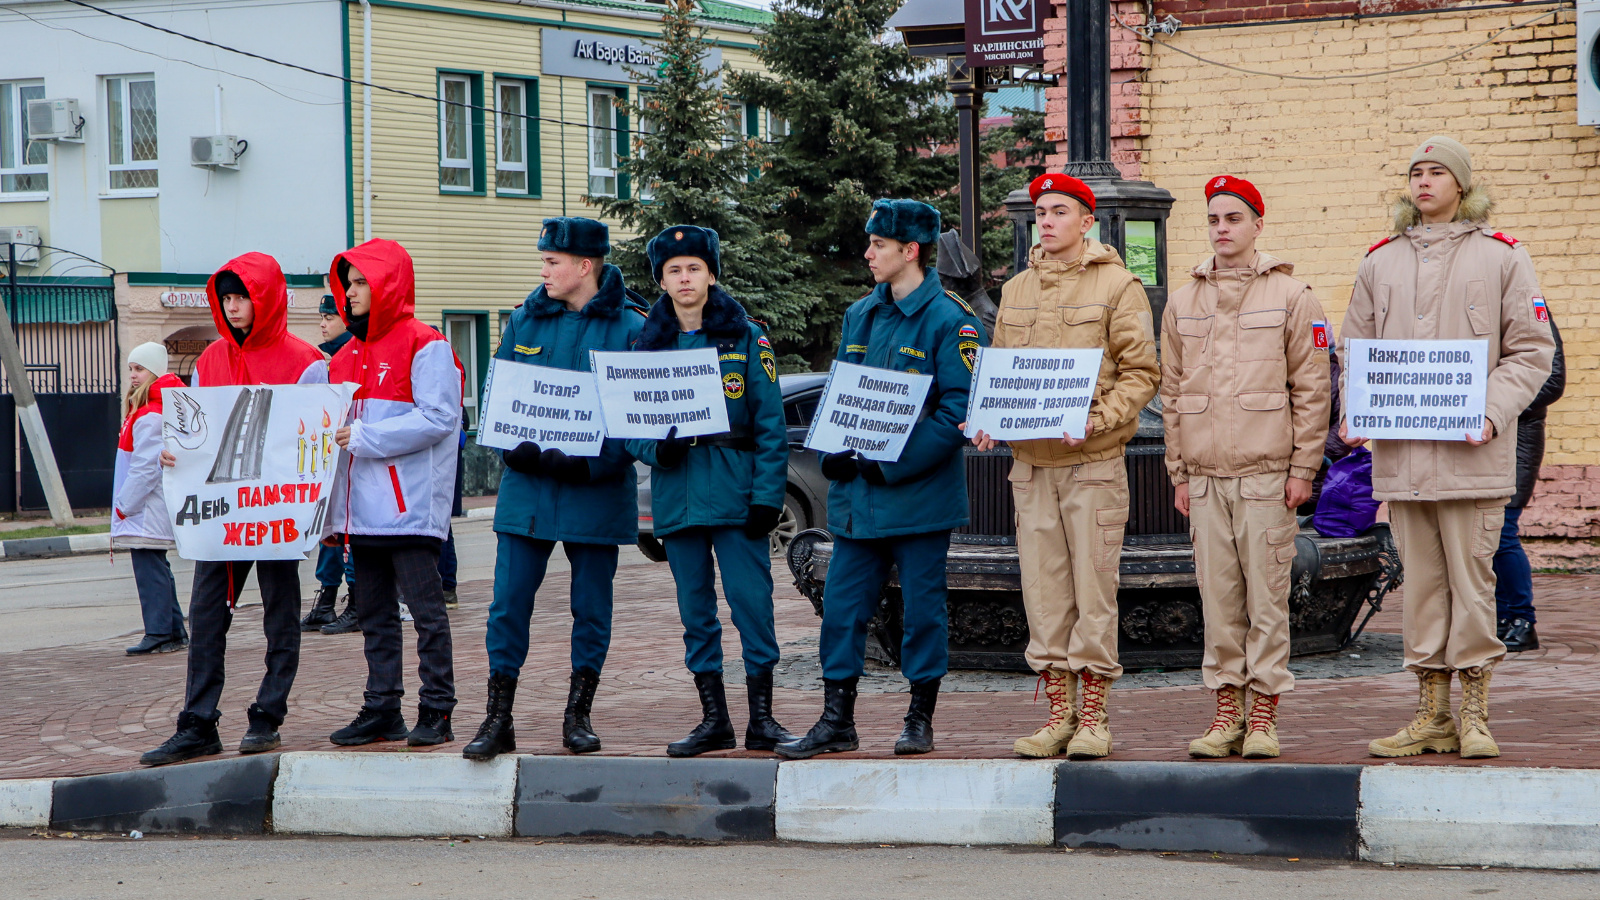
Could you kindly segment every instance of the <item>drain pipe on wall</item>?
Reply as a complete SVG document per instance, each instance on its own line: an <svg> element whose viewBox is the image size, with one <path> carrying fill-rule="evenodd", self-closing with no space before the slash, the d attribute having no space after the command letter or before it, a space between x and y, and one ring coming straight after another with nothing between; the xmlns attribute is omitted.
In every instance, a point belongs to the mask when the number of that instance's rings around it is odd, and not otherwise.
<svg viewBox="0 0 1600 900"><path fill-rule="evenodd" d="M360 0L363 12L363 104L362 199L363 241L372 240L371 205L372 191L372 152L371 148L372 132L372 60L372 9L369 0Z"/></svg>

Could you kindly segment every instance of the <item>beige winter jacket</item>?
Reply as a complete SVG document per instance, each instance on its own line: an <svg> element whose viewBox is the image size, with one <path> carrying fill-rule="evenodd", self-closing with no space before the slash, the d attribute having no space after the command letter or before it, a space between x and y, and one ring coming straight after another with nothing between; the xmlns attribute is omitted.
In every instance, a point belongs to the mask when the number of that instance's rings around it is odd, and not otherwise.
<svg viewBox="0 0 1600 900"><path fill-rule="evenodd" d="M1449 224L1415 225L1371 249L1360 266L1340 337L1342 372L1350 371L1346 341L1354 338L1488 340L1487 417L1494 427L1495 438L1483 447L1455 441L1372 441L1374 495L1378 500L1411 501L1509 497L1515 490L1516 422L1551 372L1554 343L1547 319L1535 311L1544 301L1528 251L1479 222L1457 221Z"/></svg>
<svg viewBox="0 0 1600 900"><path fill-rule="evenodd" d="M1324 312L1309 286L1292 277L1293 265L1259 251L1248 268L1217 269L1214 256L1192 271L1193 279L1172 294L1164 312L1162 327L1162 394L1167 467L1174 484L1185 483L1191 475L1234 477L1285 471L1292 477L1312 480L1320 468L1328 426L1331 376L1326 349L1330 331Z"/></svg>
<svg viewBox="0 0 1600 900"><path fill-rule="evenodd" d="M1037 244L1030 253L1030 267L1004 284L992 346L1003 348L1034 348L1103 349L1104 353L1088 417L1092 430L1083 446L1070 448L1056 438L1011 442L1015 460L1037 466L1065 467L1117 457L1138 428L1138 412L1154 396L1159 376L1150 305L1141 281L1126 269L1114 248L1087 238L1079 261L1066 262L1047 259Z"/></svg>

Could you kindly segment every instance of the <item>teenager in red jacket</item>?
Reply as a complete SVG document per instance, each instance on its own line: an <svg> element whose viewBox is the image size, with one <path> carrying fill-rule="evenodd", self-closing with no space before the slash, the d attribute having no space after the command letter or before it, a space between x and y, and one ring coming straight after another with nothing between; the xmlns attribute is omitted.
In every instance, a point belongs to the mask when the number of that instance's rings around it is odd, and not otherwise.
<svg viewBox="0 0 1600 900"><path fill-rule="evenodd" d="M443 335L414 318L414 266L406 250L394 241L373 239L334 258L329 279L352 338L330 361L333 382L358 382L352 423L335 433L344 454L334 485L328 530L343 534L355 565L354 596L369 671L363 708L350 724L329 737L334 744L353 745L404 738L414 747L453 741L450 719L455 705L451 635L438 565L453 505L463 387L461 368ZM416 628L421 686L416 727L408 732L400 708L403 695L401 619L396 594L405 596Z"/></svg>
<svg viewBox="0 0 1600 900"><path fill-rule="evenodd" d="M266 671L254 703L246 710L250 726L238 750L243 754L273 750L280 746L279 730L287 711L287 697L297 672L300 646L299 626L301 595L297 559L223 562L196 561L190 606L191 637L185 703L173 737L141 758L143 765L161 765L221 752L217 706L223 688L226 641L234 606L253 567L263 600L263 625L267 640ZM327 383L328 364L313 345L287 332L287 291L285 279L276 259L261 253L248 253L227 263L207 284L208 301L220 339L208 346L196 363L192 387ZM170 455L163 453L163 462L170 465Z"/></svg>

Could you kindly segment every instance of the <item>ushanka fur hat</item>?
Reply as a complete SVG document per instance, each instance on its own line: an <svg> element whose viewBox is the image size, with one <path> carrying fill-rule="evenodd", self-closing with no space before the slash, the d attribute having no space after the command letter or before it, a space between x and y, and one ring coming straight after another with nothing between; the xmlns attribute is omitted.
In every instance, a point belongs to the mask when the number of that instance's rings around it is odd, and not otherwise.
<svg viewBox="0 0 1600 900"><path fill-rule="evenodd" d="M607 225L597 220L579 217L553 217L544 219L537 246L537 250L565 253L582 257L603 258L610 253L609 230Z"/></svg>
<svg viewBox="0 0 1600 900"><path fill-rule="evenodd" d="M672 258L684 256L700 258L705 262L713 276L720 278L720 240L717 232L711 229L690 225L674 225L665 229L648 243L646 250L652 269L652 277L659 285L665 263Z"/></svg>
<svg viewBox="0 0 1600 900"><path fill-rule="evenodd" d="M874 202L871 213L865 227L866 233L905 243L915 242L931 250L938 237L941 221L940 213L933 207L923 202L907 199L881 199Z"/></svg>

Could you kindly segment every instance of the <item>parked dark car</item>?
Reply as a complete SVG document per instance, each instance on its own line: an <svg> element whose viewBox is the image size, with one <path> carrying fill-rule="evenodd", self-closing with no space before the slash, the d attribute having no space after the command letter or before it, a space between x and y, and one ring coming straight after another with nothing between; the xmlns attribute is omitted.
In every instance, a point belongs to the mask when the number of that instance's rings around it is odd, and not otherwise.
<svg viewBox="0 0 1600 900"><path fill-rule="evenodd" d="M828 481L821 475L819 454L804 448L803 444L828 376L824 373L800 373L780 376L790 451L785 502L780 522L771 537L771 555L778 558L786 554L790 542L797 533L809 528L826 528ZM653 533L649 467L637 461L639 547L647 558L659 562L667 560L664 549Z"/></svg>

